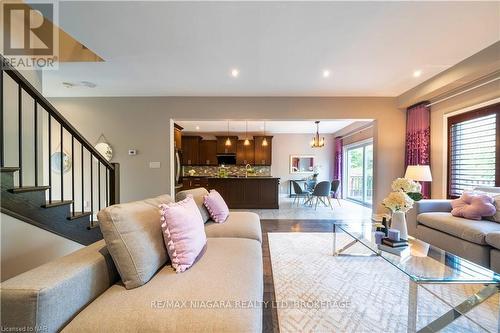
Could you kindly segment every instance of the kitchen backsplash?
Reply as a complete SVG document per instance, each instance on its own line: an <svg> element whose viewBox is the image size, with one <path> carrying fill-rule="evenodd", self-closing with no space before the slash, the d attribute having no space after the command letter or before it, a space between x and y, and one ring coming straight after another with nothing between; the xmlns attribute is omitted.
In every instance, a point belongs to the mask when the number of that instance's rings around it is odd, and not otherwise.
<svg viewBox="0 0 500 333"><path fill-rule="evenodd" d="M183 176L189 176L189 171L194 170L195 172L194 176L217 176L218 174L219 167L215 166L183 166ZM245 176L246 170L244 166L230 165L226 167L230 176ZM264 176L271 176L271 166L252 166L257 174L255 175Z"/></svg>

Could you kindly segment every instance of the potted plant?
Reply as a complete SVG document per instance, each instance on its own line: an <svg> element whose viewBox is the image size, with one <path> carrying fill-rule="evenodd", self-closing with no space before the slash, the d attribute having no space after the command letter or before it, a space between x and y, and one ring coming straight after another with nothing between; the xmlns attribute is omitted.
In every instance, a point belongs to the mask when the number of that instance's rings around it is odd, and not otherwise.
<svg viewBox="0 0 500 333"><path fill-rule="evenodd" d="M405 213L413 207L414 202L422 199L421 188L420 184L412 180L404 178L398 178L393 181L391 187L393 191L382 201L382 205L391 211L392 215L391 224L391 228L399 230L401 238L406 239L408 238L408 233L407 229Z"/></svg>

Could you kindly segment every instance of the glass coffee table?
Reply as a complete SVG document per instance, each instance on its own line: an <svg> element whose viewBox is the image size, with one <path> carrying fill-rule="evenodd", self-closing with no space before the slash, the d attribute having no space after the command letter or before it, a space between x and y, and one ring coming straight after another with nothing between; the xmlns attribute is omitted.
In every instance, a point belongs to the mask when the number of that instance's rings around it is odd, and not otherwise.
<svg viewBox="0 0 500 333"><path fill-rule="evenodd" d="M444 328L457 319L463 316L469 319L467 313L480 304L499 292L500 284L500 275L488 269L417 239L410 237L409 241L410 253L403 257L380 250L375 241L374 232L376 227L371 223L364 223L353 224L333 224L333 256L376 256L382 258L409 277L408 331L409 332L436 332ZM417 315L418 287L423 288L449 306L452 309L417 331ZM425 286L431 284L478 284L483 285L482 289L459 304L454 306ZM365 251L353 252L354 244L362 244ZM342 237L343 242L340 244L339 234L344 234L348 237ZM482 327L480 323L472 321ZM498 329L500 333L500 319Z"/></svg>

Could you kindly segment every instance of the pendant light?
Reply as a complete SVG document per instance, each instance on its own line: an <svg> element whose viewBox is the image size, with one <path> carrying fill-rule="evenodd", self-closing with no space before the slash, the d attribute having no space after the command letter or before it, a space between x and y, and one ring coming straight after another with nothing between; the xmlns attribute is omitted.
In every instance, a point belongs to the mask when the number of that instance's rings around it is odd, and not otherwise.
<svg viewBox="0 0 500 333"><path fill-rule="evenodd" d="M320 121L315 121L316 127L316 133L311 142L311 147L314 148L319 148L324 147L325 143L324 137L323 136L320 140L319 129L319 125Z"/></svg>
<svg viewBox="0 0 500 333"><path fill-rule="evenodd" d="M245 135L244 146L249 146L250 144L250 142L248 138L248 121L246 121L246 128Z"/></svg>
<svg viewBox="0 0 500 333"><path fill-rule="evenodd" d="M266 123L264 120L264 139L262 141L261 145L264 146L268 146L267 138L265 137L266 133Z"/></svg>
<svg viewBox="0 0 500 333"><path fill-rule="evenodd" d="M227 138L225 142L225 146L230 146L232 145L231 141L229 137L229 121L227 121Z"/></svg>

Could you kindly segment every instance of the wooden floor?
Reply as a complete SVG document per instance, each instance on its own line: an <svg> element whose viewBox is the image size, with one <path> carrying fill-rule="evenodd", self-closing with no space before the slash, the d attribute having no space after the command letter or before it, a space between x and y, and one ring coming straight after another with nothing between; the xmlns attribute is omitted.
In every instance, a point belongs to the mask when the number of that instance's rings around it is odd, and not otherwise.
<svg viewBox="0 0 500 333"><path fill-rule="evenodd" d="M263 333L279 332L278 318L276 308L270 306L275 300L273 277L271 263L268 240L267 234L270 232L331 232L333 223L337 223L340 221L330 220L261 220L262 232L263 269L264 271L264 302L267 302L268 307L263 309Z"/></svg>

